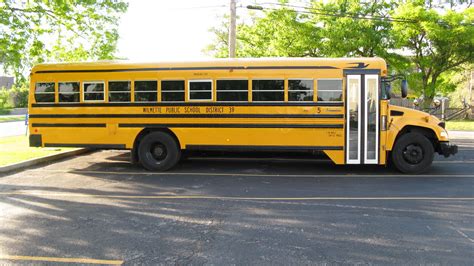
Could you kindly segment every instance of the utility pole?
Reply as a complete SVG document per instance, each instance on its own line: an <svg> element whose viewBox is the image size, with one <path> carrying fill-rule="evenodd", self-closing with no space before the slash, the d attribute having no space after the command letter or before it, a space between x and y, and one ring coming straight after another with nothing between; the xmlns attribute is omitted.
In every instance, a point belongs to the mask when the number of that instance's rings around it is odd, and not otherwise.
<svg viewBox="0 0 474 266"><path fill-rule="evenodd" d="M236 43L236 0L230 0L230 17L229 36L229 58L233 58L235 57Z"/></svg>

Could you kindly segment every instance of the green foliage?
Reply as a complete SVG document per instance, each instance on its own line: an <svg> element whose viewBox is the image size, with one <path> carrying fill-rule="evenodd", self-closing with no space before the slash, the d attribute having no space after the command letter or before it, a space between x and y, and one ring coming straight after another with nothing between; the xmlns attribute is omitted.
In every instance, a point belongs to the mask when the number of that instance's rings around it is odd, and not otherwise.
<svg viewBox="0 0 474 266"><path fill-rule="evenodd" d="M17 81L21 82L25 80L24 74L34 64L49 61L76 61L88 59L111 59L115 51L118 38L117 28L119 16L127 10L128 5L122 0L74 0L34 1L0 0L0 62L6 72L14 73Z"/></svg>
<svg viewBox="0 0 474 266"><path fill-rule="evenodd" d="M204 49L203 48L203 52L212 54L218 58L225 58L229 56L228 49L229 44L228 43L228 38L229 34L228 30L229 26L229 17L225 15L222 20L221 24L215 27L210 28L209 31L214 34L214 42L210 44ZM237 52L240 52L240 43L238 40L236 43L236 48ZM240 54L237 54L237 57L245 57Z"/></svg>
<svg viewBox="0 0 474 266"><path fill-rule="evenodd" d="M22 87L13 86L10 90L10 98L15 108L24 108L28 107L28 102L29 88L24 86Z"/></svg>
<svg viewBox="0 0 474 266"><path fill-rule="evenodd" d="M250 23L238 25L237 36L237 57L267 57L271 56L292 57L316 56L333 57L383 57L388 63L392 74L399 73L408 74L409 85L415 95L424 95L428 105L437 93L445 94L454 90L457 84L452 80L452 74L464 65L474 61L474 7L469 7L461 11L435 6L431 1L417 0L398 1L392 0L371 1L353 0L330 0L328 1L312 1L310 6L306 9L293 10L284 0L278 4L284 7L266 9L261 13L254 14ZM208 48L208 52L218 57L227 57L228 53L226 17L223 24L210 30L215 33L216 39ZM451 9L456 6L455 2L450 2Z"/></svg>
<svg viewBox="0 0 474 266"><path fill-rule="evenodd" d="M469 101L470 99L471 93L469 89L470 83L471 72L474 71L474 65L468 65L462 68L467 69L463 71L454 71L449 74L449 80L451 85L451 83L455 84L455 88L452 92L447 91L445 94L449 93L450 103L450 107L455 107L459 108L464 107L464 103L471 104Z"/></svg>
<svg viewBox="0 0 474 266"><path fill-rule="evenodd" d="M4 88L1 88L0 91L0 110L3 109L8 109L12 108L10 99L10 95L9 91Z"/></svg>
<svg viewBox="0 0 474 266"><path fill-rule="evenodd" d="M5 109L1 107L1 104L0 106L0 115L6 115L10 114L10 109Z"/></svg>
<svg viewBox="0 0 474 266"><path fill-rule="evenodd" d="M375 56L384 58L391 67L396 72L406 68L408 64L407 59L395 52L395 42L392 36L393 21L387 20L391 11L397 7L399 2L390 0L384 1L337 0L325 2L319 1L314 2L312 8L313 15L312 20L313 25L320 25L320 29L322 38L319 45L323 51L322 54L327 57L373 57ZM356 19L358 18L373 18L371 19Z"/></svg>
<svg viewBox="0 0 474 266"><path fill-rule="evenodd" d="M7 90L8 89L2 88L0 91L0 109L20 108L24 108L28 107L28 102L29 88L26 86L13 86L12 88Z"/></svg>
<svg viewBox="0 0 474 266"><path fill-rule="evenodd" d="M318 56L318 50L313 40L318 40L317 32L313 31L313 27L305 14L299 14L293 10L289 9L281 9L272 11L265 12L266 16L262 17L252 16L252 25L239 24L237 30L238 34L236 44L236 51L237 57L268 57L272 56L285 57ZM225 15L222 24L218 27L214 27L210 30L215 36L215 42L207 47L205 51L219 58L228 57L228 17Z"/></svg>
<svg viewBox="0 0 474 266"><path fill-rule="evenodd" d="M236 45L236 51L237 57L268 57L272 56L285 57L319 56L319 51L313 40L319 40L318 32L313 30L313 26L307 16L294 11L294 10L284 8L279 10L265 11L265 17L259 17L253 15L251 25L239 24L237 30L238 33ZM215 42L207 47L206 51L217 57L228 57L228 29L227 17L224 17L224 21L219 27L210 29L215 35Z"/></svg>
<svg viewBox="0 0 474 266"><path fill-rule="evenodd" d="M301 14L293 10L287 9L281 9L267 12L265 17L261 18L255 18L253 26L241 25L238 30L241 34L239 36L239 41L240 47L239 54L249 57L267 57L271 56L286 57L318 56L319 52L316 45L313 41L320 39L319 33L313 26L307 15Z"/></svg>
<svg viewBox="0 0 474 266"><path fill-rule="evenodd" d="M408 1L401 5L393 12L393 17L415 21L414 23L395 23L392 32L393 39L395 40L397 48L410 51L413 55L407 57L412 65L414 74L419 82L419 85L413 88L419 93L425 96L425 106L430 104L436 93L443 91L451 91L455 88L449 84L448 73L458 70L463 64L474 62L474 8L468 8L461 12L456 12L452 10L448 10L443 14L433 9L427 9L423 1L412 0Z"/></svg>

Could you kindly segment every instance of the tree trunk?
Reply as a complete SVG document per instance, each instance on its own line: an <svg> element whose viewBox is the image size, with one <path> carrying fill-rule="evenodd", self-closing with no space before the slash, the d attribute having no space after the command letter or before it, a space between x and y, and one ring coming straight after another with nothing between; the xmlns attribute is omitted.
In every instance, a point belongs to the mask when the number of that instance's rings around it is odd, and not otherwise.
<svg viewBox="0 0 474 266"><path fill-rule="evenodd" d="M431 103L432 105L433 99L435 97L431 96L426 96L426 94L423 100L423 106L422 106L424 110L427 109L431 108Z"/></svg>
<svg viewBox="0 0 474 266"><path fill-rule="evenodd" d="M424 95L423 108L426 109L433 107L432 104L434 97L436 94L436 84L438 75L433 75L430 82L423 82L423 89Z"/></svg>

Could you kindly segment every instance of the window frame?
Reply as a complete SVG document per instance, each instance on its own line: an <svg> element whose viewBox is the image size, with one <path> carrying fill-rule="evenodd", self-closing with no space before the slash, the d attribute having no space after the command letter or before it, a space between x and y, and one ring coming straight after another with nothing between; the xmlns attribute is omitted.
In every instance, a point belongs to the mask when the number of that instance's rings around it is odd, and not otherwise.
<svg viewBox="0 0 474 266"><path fill-rule="evenodd" d="M219 79L215 79L216 84L215 88L216 94L216 100L217 102L236 103L249 102L249 97L248 95L250 90L249 81L252 79L246 78L221 78ZM247 90L221 90L221 92L246 92L247 94L247 100L245 101L219 101L217 95L219 91L218 89L217 82L220 81L233 81L231 80L243 81L247 81Z"/></svg>
<svg viewBox="0 0 474 266"><path fill-rule="evenodd" d="M97 81L83 81L82 84L82 98L83 102L106 102L106 96L105 98L106 88L106 82L103 80L99 80ZM87 93L92 93L97 94L100 92L86 92L85 89L85 85L88 84L92 84L94 83L102 83L104 87L103 86L104 90L102 91L103 97L103 99L101 100L86 100L85 95Z"/></svg>
<svg viewBox="0 0 474 266"><path fill-rule="evenodd" d="M159 94L157 100L157 102L159 98L159 103L160 102L171 103L179 103L186 102L186 79L163 79L159 80ZM163 90L162 83L160 83L164 81L182 81L184 86L183 85L183 90ZM163 101L163 92L165 93L170 92L174 92L174 93L178 92L182 92L184 97L183 101Z"/></svg>
<svg viewBox="0 0 474 266"><path fill-rule="evenodd" d="M143 80L139 79L141 80L134 80L132 81L133 85L133 94L134 98L133 102L148 103L158 102L159 88L159 82L161 82L157 79L149 79ZM135 82L138 82L156 82L156 91L139 91L135 90ZM156 101L136 101L136 95L137 91L139 93L150 93L155 92L156 94Z"/></svg>
<svg viewBox="0 0 474 266"><path fill-rule="evenodd" d="M65 104L76 104L81 102L81 81L75 80L77 81L59 81L57 82L58 98L58 103ZM66 93L62 93L65 94L79 94L79 101L77 102L64 102L60 101L60 93L61 95L60 88L60 83L79 83L79 90L78 92ZM105 88L104 89L105 91Z"/></svg>
<svg viewBox="0 0 474 266"><path fill-rule="evenodd" d="M315 79L316 81L317 89L316 94L316 98L317 102L321 102L325 103L330 102L334 102L339 103L344 102L344 78L318 78L320 79ZM318 98L318 93L319 91L332 92L339 91L337 90L321 90L319 89L319 85L317 82L320 80L336 80L341 81L341 100L339 101L319 101Z"/></svg>
<svg viewBox="0 0 474 266"><path fill-rule="evenodd" d="M112 103L121 103L132 102L132 80L107 80L107 97L107 102ZM128 91L110 91L109 83L111 82L130 82L130 90ZM111 92L112 94L117 93L129 93L130 95L130 100L128 101L110 101L110 96ZM104 88L104 93L105 91L105 86Z"/></svg>
<svg viewBox="0 0 474 266"><path fill-rule="evenodd" d="M187 97L188 101L193 102L213 102L214 100L214 80L212 79L189 79L188 82L188 88ZM211 87L210 94L211 92L211 98L209 99L191 99L191 82L209 82L211 83ZM199 91L202 92L208 92L210 91L205 90L203 91Z"/></svg>
<svg viewBox="0 0 474 266"><path fill-rule="evenodd" d="M274 103L278 103L285 102L285 78L260 78L256 79L250 79L251 83L251 90L252 98L252 102L263 103L267 102ZM283 82L283 90L281 90L282 93L283 91L283 100L281 101L256 101L253 96L254 90L253 82L254 80L258 81L259 80L282 80ZM279 92L281 91L279 90L257 90L257 92Z"/></svg>
<svg viewBox="0 0 474 266"><path fill-rule="evenodd" d="M314 78L288 78L288 86L287 90L288 96L288 102L294 103L295 102L314 102L315 87L315 83L314 85L316 79ZM313 86L312 87L314 88L307 90L290 90L289 81L292 80L297 80L312 81ZM292 101L289 96L290 94L290 92L300 92L300 91L304 92L311 91L313 92L313 95L312 100L304 101Z"/></svg>
<svg viewBox="0 0 474 266"><path fill-rule="evenodd" d="M56 103L56 90L58 90L58 87L57 82L53 81L44 81L42 82L35 82L35 86L34 95L33 94L35 102L35 103L40 104L47 104ZM54 91L52 92L36 92L36 87L38 83L53 83L54 85ZM52 102L37 102L36 98L36 94L53 94L54 96L54 97ZM59 98L58 99L59 101Z"/></svg>

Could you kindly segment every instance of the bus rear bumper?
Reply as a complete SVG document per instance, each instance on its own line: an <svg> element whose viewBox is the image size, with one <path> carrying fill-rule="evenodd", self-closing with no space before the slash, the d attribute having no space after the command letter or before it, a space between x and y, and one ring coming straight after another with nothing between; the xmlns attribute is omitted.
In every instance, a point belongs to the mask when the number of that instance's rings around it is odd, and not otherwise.
<svg viewBox="0 0 474 266"><path fill-rule="evenodd" d="M39 134L31 134L29 137L29 146L32 147L42 147L42 136Z"/></svg>
<svg viewBox="0 0 474 266"><path fill-rule="evenodd" d="M440 142L440 148L438 152L440 154L445 156L443 157L448 157L451 155L455 155L458 151L458 146L456 145L451 144L448 142Z"/></svg>

